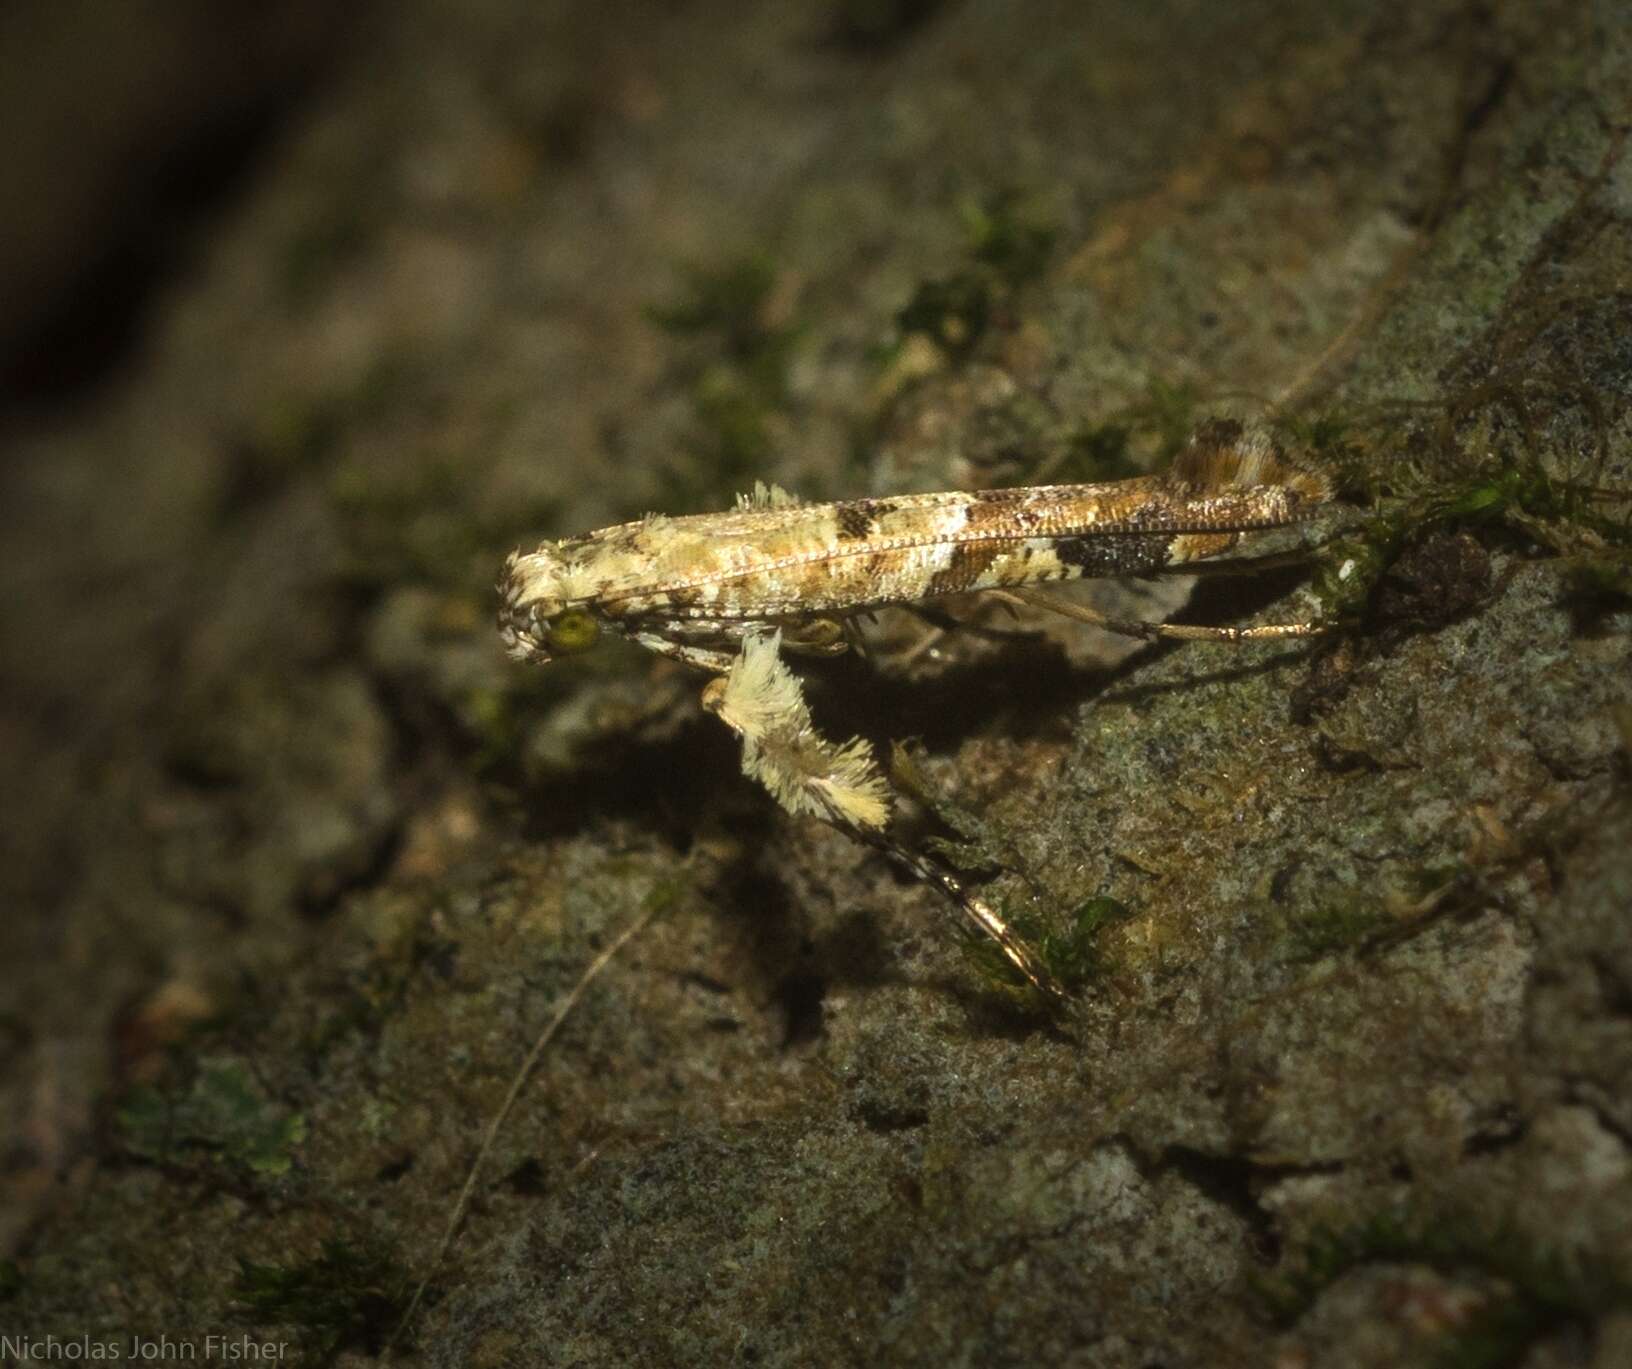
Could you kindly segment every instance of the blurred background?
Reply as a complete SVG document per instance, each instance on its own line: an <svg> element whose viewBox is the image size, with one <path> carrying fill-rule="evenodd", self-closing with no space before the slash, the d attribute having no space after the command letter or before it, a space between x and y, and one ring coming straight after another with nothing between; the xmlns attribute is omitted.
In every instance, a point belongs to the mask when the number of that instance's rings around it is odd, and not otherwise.
<svg viewBox="0 0 1632 1369"><path fill-rule="evenodd" d="M1 336L7 417L38 413L107 378L140 342L142 317L198 248L211 212L230 202L300 111L304 100L344 61L368 7L348 7L346 19L317 4L276 4L231 16L208 4L111 5L92 3L11 6L5 20L6 79L0 114L8 131L9 186L0 295L6 302Z"/></svg>

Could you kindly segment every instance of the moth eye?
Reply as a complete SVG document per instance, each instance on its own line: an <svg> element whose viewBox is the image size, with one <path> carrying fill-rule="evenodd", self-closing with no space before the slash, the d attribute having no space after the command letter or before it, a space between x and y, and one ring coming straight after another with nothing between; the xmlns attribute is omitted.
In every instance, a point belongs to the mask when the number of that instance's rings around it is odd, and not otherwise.
<svg viewBox="0 0 1632 1369"><path fill-rule="evenodd" d="M552 617L546 625L546 633L549 649L558 654L571 654L584 651L595 645L599 635L599 624L592 615L580 609L568 609Z"/></svg>

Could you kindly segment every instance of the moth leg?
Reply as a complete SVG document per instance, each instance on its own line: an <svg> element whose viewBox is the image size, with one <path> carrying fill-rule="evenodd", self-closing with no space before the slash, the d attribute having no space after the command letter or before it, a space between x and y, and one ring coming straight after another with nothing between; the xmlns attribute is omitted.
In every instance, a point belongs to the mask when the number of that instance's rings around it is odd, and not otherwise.
<svg viewBox="0 0 1632 1369"><path fill-rule="evenodd" d="M909 667L953 634L960 633L983 640L1002 643L1035 639L1039 634L1033 630L1015 627L994 627L962 619L927 603L903 603L892 606L920 620L926 627L916 641L893 655L892 664L899 669ZM995 601L1012 610L1012 605L996 595Z"/></svg>
<svg viewBox="0 0 1632 1369"><path fill-rule="evenodd" d="M909 850L884 834L864 835L860 838L888 855L925 882L940 890L981 933L993 941L1014 966L1039 993L1057 1004L1066 1000L1065 990L1021 937L1017 935L994 907L967 886L962 879L943 863L932 856Z"/></svg>
<svg viewBox="0 0 1632 1369"><path fill-rule="evenodd" d="M1330 631L1329 625L1311 622L1261 625L1238 628L1162 623L1112 617L1039 591L1023 588L985 591L1000 600L1012 599L1122 635L1148 641L1165 639L1198 640L1236 643L1252 641L1314 637Z"/></svg>
<svg viewBox="0 0 1632 1369"><path fill-rule="evenodd" d="M839 618L817 617L782 627L782 644L786 649L808 655L833 656L842 654L851 647L845 624Z"/></svg>
<svg viewBox="0 0 1632 1369"><path fill-rule="evenodd" d="M866 742L858 737L840 745L826 738L815 727L799 679L780 656L781 632L744 636L741 652L730 662L729 669L705 687L701 701L741 738L743 774L764 786L784 809L793 814L817 816L852 834L884 829L891 815L891 792Z"/></svg>
<svg viewBox="0 0 1632 1369"><path fill-rule="evenodd" d="M705 645L676 641L654 633L640 632L631 634L631 639L647 649L689 666L700 668L721 676L729 670L737 656L735 652Z"/></svg>
<svg viewBox="0 0 1632 1369"><path fill-rule="evenodd" d="M864 660L869 657L870 653L857 616L851 616L840 620L845 639L848 649ZM866 614L866 618L870 623L876 620L873 614Z"/></svg>
<svg viewBox="0 0 1632 1369"><path fill-rule="evenodd" d="M1017 627L993 627L959 618L928 604L904 604L898 606L938 630L941 636L962 632L979 639L1000 642L1033 639L1040 634L1034 630ZM992 594L988 591L976 591L980 596L1001 604L1013 614L1013 606L999 594ZM974 596L965 593L965 598Z"/></svg>
<svg viewBox="0 0 1632 1369"><path fill-rule="evenodd" d="M889 834L892 791L863 739L836 744L815 729L798 680L779 657L780 634L748 636L728 672L705 686L702 703L741 737L743 774L763 785L784 809L795 816L815 816L849 836L888 855L947 896L980 931L993 939L1015 966L1046 998L1061 1000L1064 992L1020 937L1015 934L997 910L964 885L962 879L933 856L910 851Z"/></svg>
<svg viewBox="0 0 1632 1369"><path fill-rule="evenodd" d="M925 625L917 640L895 655L892 660L896 669L910 667L944 640L955 625L946 615L935 614L925 610L919 605L905 604L900 606L912 616L921 620Z"/></svg>

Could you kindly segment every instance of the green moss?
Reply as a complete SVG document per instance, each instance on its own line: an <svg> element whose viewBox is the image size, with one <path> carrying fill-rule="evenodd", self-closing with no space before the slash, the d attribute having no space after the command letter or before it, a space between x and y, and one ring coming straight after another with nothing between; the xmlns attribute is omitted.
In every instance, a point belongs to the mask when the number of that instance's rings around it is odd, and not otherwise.
<svg viewBox="0 0 1632 1369"><path fill-rule="evenodd" d="M1375 512L1363 526L1328 544L1321 553L1313 587L1328 618L1360 617L1372 611L1375 593L1402 557L1436 539L1463 533L1490 549L1533 551L1538 546L1566 560L1573 590L1584 599L1614 607L1632 595L1632 501L1625 495L1559 476L1528 451L1527 444L1491 444L1477 461L1467 457L1442 422L1437 447L1424 454L1414 442L1412 429L1395 416L1396 428L1373 416L1377 429L1363 438L1343 420L1303 435L1326 443L1323 459L1349 483L1368 485Z"/></svg>
<svg viewBox="0 0 1632 1369"><path fill-rule="evenodd" d="M385 208L385 186L380 178L374 184L354 183L346 196L316 202L309 218L294 229L283 244L276 264L285 305L292 312L318 300L340 273L363 257L389 216Z"/></svg>
<svg viewBox="0 0 1632 1369"><path fill-rule="evenodd" d="M1067 909L1038 900L997 900L997 911L1019 939L1030 947L1045 970L1068 992L1081 988L1104 972L1100 935L1105 928L1131 917L1130 909L1112 897L1094 897ZM910 747L898 743L891 749L890 774L896 786L928 810L948 833L927 838L924 845L934 857L958 872L990 877L1014 868L1016 860L1004 841L976 816L937 790L928 780ZM970 927L961 934L960 950L987 987L1017 1005L1030 1009L1053 1006L1039 1001L1036 990L995 941Z"/></svg>
<svg viewBox="0 0 1632 1369"><path fill-rule="evenodd" d="M903 335L917 333L926 336L956 361L967 357L982 340L993 309L994 282L988 273L971 269L921 283L909 301L896 315L896 326Z"/></svg>
<svg viewBox="0 0 1632 1369"><path fill-rule="evenodd" d="M1449 1369L1476 1369L1519 1362L1538 1339L1570 1324L1589 1325L1605 1314L1632 1308L1632 1286L1608 1267L1571 1260L1512 1227L1466 1212L1414 1214L1396 1211L1379 1214L1349 1225L1318 1231L1293 1257L1290 1271L1258 1283L1256 1290L1267 1312L1278 1325L1289 1328L1304 1316L1327 1289L1356 1268L1379 1263L1425 1265L1446 1276L1470 1275L1499 1280L1503 1287L1464 1323L1443 1335L1435 1361Z"/></svg>
<svg viewBox="0 0 1632 1369"><path fill-rule="evenodd" d="M1290 1267L1255 1281L1254 1290L1267 1315L1279 1326L1292 1327L1312 1308L1323 1292L1351 1270L1368 1262L1394 1258L1408 1245L1407 1229L1399 1213L1380 1213L1347 1226L1318 1228L1289 1261Z"/></svg>
<svg viewBox="0 0 1632 1369"><path fill-rule="evenodd" d="M525 697L518 688L472 688L459 700L458 709L461 721L476 740L477 747L472 763L477 772L486 775L513 762L523 737L527 715L521 705Z"/></svg>
<svg viewBox="0 0 1632 1369"><path fill-rule="evenodd" d="M1172 383L1154 376L1140 399L1117 410L1102 419L1102 428L1120 429L1126 433L1125 442L1138 438L1146 445L1155 445L1157 465L1165 465L1188 443L1196 427L1202 395L1195 386L1187 382ZM1138 473L1140 467L1133 465L1128 473Z"/></svg>
<svg viewBox="0 0 1632 1369"><path fill-rule="evenodd" d="M1378 581L1398 553L1399 530L1379 518L1355 534L1330 542L1321 550L1312 584L1312 590L1321 607L1321 618L1326 621L1338 621L1359 616L1369 602Z"/></svg>
<svg viewBox="0 0 1632 1369"><path fill-rule="evenodd" d="M1079 431L1068 438L1065 458L1049 472L1049 479L1061 483L1093 483L1124 479L1141 473L1130 449L1131 427L1125 422L1109 421Z"/></svg>
<svg viewBox="0 0 1632 1369"><path fill-rule="evenodd" d="M386 354L376 359L350 384L313 391L296 392L276 390L250 415L245 430L234 434L241 481L268 483L287 478L294 472L329 466L349 434L371 427L401 411L403 406L423 394L427 384L422 368L397 355Z"/></svg>
<svg viewBox="0 0 1632 1369"><path fill-rule="evenodd" d="M1383 404L1304 417L1278 416L1275 424L1335 474L1341 489L1366 496L1374 512L1366 524L1325 547L1314 586L1327 614L1335 618L1364 616L1374 608L1374 595L1400 559L1440 537L1467 534L1485 548L1533 553L1537 546L1566 560L1573 590L1584 600L1616 608L1632 593L1632 497L1598 483L1610 456L1610 432L1602 404L1591 391L1570 389L1559 395L1511 379L1473 385L1434 404ZM1571 393L1581 403L1596 450L1588 465L1550 448L1543 436L1552 413Z"/></svg>
<svg viewBox="0 0 1632 1369"><path fill-rule="evenodd" d="M1294 960L1314 960L1355 948L1372 936L1395 926L1395 919L1372 898L1357 893L1349 897L1337 898L1316 906L1299 910L1289 920L1288 932Z"/></svg>
<svg viewBox="0 0 1632 1369"><path fill-rule="evenodd" d="M1104 415L1097 423L1071 432L1061 445L1043 437L1046 414L1040 414L1029 430L1032 449L1047 445L1049 451L1018 476L1018 483L1090 483L1120 480L1146 473L1153 461L1158 468L1167 465L1193 434L1201 395L1193 386L1152 379L1141 399Z"/></svg>
<svg viewBox="0 0 1632 1369"><path fill-rule="evenodd" d="M1295 443L1319 456L1330 458L1352 450L1351 437L1356 426L1353 415L1337 410L1321 410L1306 415L1278 414L1272 420L1273 424Z"/></svg>
<svg viewBox="0 0 1632 1369"><path fill-rule="evenodd" d="M1057 238L1057 229L1038 201L1013 188L1003 188L980 200L966 200L961 208L974 262L991 270L1009 289L1018 289L1042 276Z"/></svg>
<svg viewBox="0 0 1632 1369"><path fill-rule="evenodd" d="M339 512L346 555L342 578L351 586L368 591L416 583L479 596L485 602L491 590L495 550L517 545L558 521L559 505L549 500L506 510L501 518L481 518L471 509L468 497L468 476L452 455L445 460L425 462L384 473L341 464L330 478L329 493Z"/></svg>
<svg viewBox="0 0 1632 1369"><path fill-rule="evenodd" d="M754 478L762 476L773 450L772 420L787 400L787 372L799 333L797 322L777 301L778 270L768 253L749 253L719 267L692 269L679 299L647 309L649 319L690 348L680 364L691 371L690 392L693 424L684 444L693 459L687 467L663 471L660 498L665 508L678 512L716 510Z"/></svg>
<svg viewBox="0 0 1632 1369"><path fill-rule="evenodd" d="M1014 933L1034 951L1040 964L1068 994L1086 987L1106 971L1100 939L1102 930L1133 917L1131 909L1112 897L1094 897L1070 910L1054 909L1035 901L1018 907L1006 901L998 909ZM959 949L987 987L1009 1001L1028 1008L1053 1006L1039 1001L1037 991L993 940L971 929L962 934Z"/></svg>
<svg viewBox="0 0 1632 1369"><path fill-rule="evenodd" d="M295 1328L307 1362L328 1363L347 1349L377 1356L403 1315L409 1279L406 1270L378 1242L329 1239L314 1259L286 1264L258 1263L240 1257L233 1291L242 1322L266 1329Z"/></svg>
<svg viewBox="0 0 1632 1369"><path fill-rule="evenodd" d="M322 1016L300 1039L300 1049L311 1073L321 1073L323 1059L334 1046L354 1034L373 1034L400 1009L411 987L427 965L443 964L456 950L456 943L436 930L444 896L433 893L422 898L404 891L384 891L366 896L376 905L377 926L391 931L377 933L376 950L363 967L347 974L343 986L333 990L326 998Z"/></svg>
<svg viewBox="0 0 1632 1369"><path fill-rule="evenodd" d="M775 295L780 273L771 255L754 251L714 268L696 268L689 272L683 295L667 304L650 306L647 318L675 337L693 339L738 377L739 383L770 405L785 399L787 367L799 331L791 315L780 309Z"/></svg>
<svg viewBox="0 0 1632 1369"><path fill-rule="evenodd" d="M895 318L901 335L923 334L955 360L966 359L980 343L990 324L1007 308L1015 292L1043 275L1057 234L1035 201L1012 189L1002 189L981 200L967 200L961 210L968 236L968 264L944 276L922 282Z"/></svg>
<svg viewBox="0 0 1632 1369"><path fill-rule="evenodd" d="M243 1066L233 1061L206 1061L185 1093L168 1094L146 1086L130 1091L117 1111L117 1122L123 1147L130 1153L163 1165L189 1165L203 1157L239 1170L266 1177L282 1176L293 1164L293 1151L306 1137L306 1121L302 1115L286 1111L264 1098Z"/></svg>
<svg viewBox="0 0 1632 1369"><path fill-rule="evenodd" d="M1488 538L1494 535L1539 545L1566 559L1572 586L1582 595L1623 599L1632 595L1632 503L1626 493L1606 498L1603 492L1554 477L1533 462L1496 469L1439 493L1429 503L1425 517L1455 524Z"/></svg>
<svg viewBox="0 0 1632 1369"><path fill-rule="evenodd" d="M695 267L687 271L683 294L667 303L648 306L647 317L660 328L677 335L714 335L720 337L733 355L748 355L762 347L768 332L762 313L776 281L776 268L768 252L752 251L716 267Z"/></svg>
<svg viewBox="0 0 1632 1369"><path fill-rule="evenodd" d="M24 1281L20 1266L13 1259L0 1260L0 1305L17 1297L23 1291Z"/></svg>
<svg viewBox="0 0 1632 1369"><path fill-rule="evenodd" d="M1160 439L1159 455L1163 463L1170 461L1188 442L1197 425L1197 412L1202 398L1196 387L1188 382L1171 383L1155 376L1149 383L1144 401L1125 411L1125 416L1140 426L1154 431Z"/></svg>
<svg viewBox="0 0 1632 1369"><path fill-rule="evenodd" d="M1588 605L1610 610L1625 609L1632 601L1632 557L1600 555L1573 557L1567 564L1568 586L1571 594Z"/></svg>
<svg viewBox="0 0 1632 1369"><path fill-rule="evenodd" d="M698 379L692 391L692 403L697 425L692 447L714 473L726 479L733 488L764 469L772 448L769 421L773 403L772 396L740 369L723 365L708 368Z"/></svg>

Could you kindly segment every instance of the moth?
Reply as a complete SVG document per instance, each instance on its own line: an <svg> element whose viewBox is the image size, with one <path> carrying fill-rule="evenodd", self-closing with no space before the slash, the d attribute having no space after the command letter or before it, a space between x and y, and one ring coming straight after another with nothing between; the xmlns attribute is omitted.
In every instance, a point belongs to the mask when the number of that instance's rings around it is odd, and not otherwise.
<svg viewBox="0 0 1632 1369"><path fill-rule="evenodd" d="M892 792L865 741L833 742L815 728L800 682L785 655L837 655L860 645L858 620L882 607L922 607L955 595L983 594L1038 605L1133 636L1243 640L1311 635L1322 629L1308 622L1228 629L1114 619L1046 595L1042 586L1087 577L1155 575L1223 555L1248 534L1301 522L1332 497L1326 475L1293 460L1268 430L1227 419L1203 424L1166 472L1114 482L1036 486L807 503L762 482L728 512L676 517L657 515L510 554L500 579L499 633L512 658L538 663L587 651L608 631L712 675L702 699L741 739L744 771L791 813L813 815L894 856L948 893L1039 990L1058 992L1041 966L999 916L941 865L889 838Z"/></svg>

